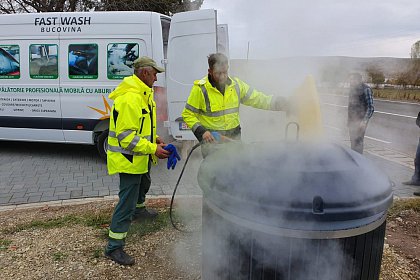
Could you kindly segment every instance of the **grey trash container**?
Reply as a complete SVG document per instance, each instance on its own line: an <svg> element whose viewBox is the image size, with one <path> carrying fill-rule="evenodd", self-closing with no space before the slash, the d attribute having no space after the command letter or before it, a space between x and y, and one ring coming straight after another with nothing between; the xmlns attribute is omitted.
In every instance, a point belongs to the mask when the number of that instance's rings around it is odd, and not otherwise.
<svg viewBox="0 0 420 280"><path fill-rule="evenodd" d="M222 144L201 163L197 180L203 192L202 259L202 280L227 279L286 279L297 280L378 279L379 275L384 241L386 213L392 202L392 188L389 179L367 159L349 149L332 144L272 143L234 144Z"/></svg>

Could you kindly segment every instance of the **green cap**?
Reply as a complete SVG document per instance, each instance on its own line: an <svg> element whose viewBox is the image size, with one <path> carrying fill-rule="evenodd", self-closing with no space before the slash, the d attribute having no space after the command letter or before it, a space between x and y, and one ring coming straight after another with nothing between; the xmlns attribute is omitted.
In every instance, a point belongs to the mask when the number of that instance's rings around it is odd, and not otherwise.
<svg viewBox="0 0 420 280"><path fill-rule="evenodd" d="M144 56L136 59L133 63L133 67L136 69L149 66L154 68L158 73L161 73L165 71L165 69L157 66L156 62L152 59L146 56Z"/></svg>

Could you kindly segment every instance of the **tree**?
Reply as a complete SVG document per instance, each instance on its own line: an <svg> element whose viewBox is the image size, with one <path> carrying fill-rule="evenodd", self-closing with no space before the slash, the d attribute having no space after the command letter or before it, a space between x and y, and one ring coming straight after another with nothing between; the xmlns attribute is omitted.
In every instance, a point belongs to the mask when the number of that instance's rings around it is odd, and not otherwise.
<svg viewBox="0 0 420 280"><path fill-rule="evenodd" d="M418 41L412 45L411 50L411 58L416 59L420 58L420 41Z"/></svg>
<svg viewBox="0 0 420 280"><path fill-rule="evenodd" d="M411 84L415 86L420 86L420 57L418 58L412 58L411 61L409 70L410 84Z"/></svg>
<svg viewBox="0 0 420 280"><path fill-rule="evenodd" d="M367 74L370 79L372 83L376 85L376 87L380 84L384 83L385 79L385 76L382 70L375 66L368 66L366 70Z"/></svg>
<svg viewBox="0 0 420 280"><path fill-rule="evenodd" d="M61 12L90 11L152 11L168 15L183 11L196 10L200 8L204 0L117 0L119 1L111 0L0 0L0 13L10 14L15 13L48 12Z"/></svg>
<svg viewBox="0 0 420 280"><path fill-rule="evenodd" d="M96 0L0 0L0 12L5 14L22 13L57 12L63 12L86 11L93 10L100 1Z"/></svg>
<svg viewBox="0 0 420 280"><path fill-rule="evenodd" d="M196 0L192 1L188 0L141 0L143 1L135 0L121 0L117 1L113 0L104 0L99 8L100 10L109 11L152 11L168 15L173 15L174 13L191 10L196 10L200 8L204 0Z"/></svg>
<svg viewBox="0 0 420 280"><path fill-rule="evenodd" d="M408 63L408 64L395 75L395 83L399 85L401 85L405 88L409 85L420 86L420 58L412 58Z"/></svg>
<svg viewBox="0 0 420 280"><path fill-rule="evenodd" d="M407 71L405 71L397 74L395 82L398 85L400 85L405 89L408 84L410 83Z"/></svg>

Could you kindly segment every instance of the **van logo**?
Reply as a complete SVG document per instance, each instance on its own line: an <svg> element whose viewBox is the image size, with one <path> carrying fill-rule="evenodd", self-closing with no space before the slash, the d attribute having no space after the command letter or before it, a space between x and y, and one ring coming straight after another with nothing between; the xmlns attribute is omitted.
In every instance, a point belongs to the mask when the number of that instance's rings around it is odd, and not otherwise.
<svg viewBox="0 0 420 280"><path fill-rule="evenodd" d="M40 31L44 33L77 32L82 32L81 26L91 25L91 17L81 16L77 17L73 16L69 16L67 17L36 17L34 21L34 26L40 26Z"/></svg>
<svg viewBox="0 0 420 280"><path fill-rule="evenodd" d="M90 25L91 23L91 17L82 17L84 16L76 17L73 16L69 17L36 17L34 22L35 26L40 26L45 25L43 26L56 25Z"/></svg>
<svg viewBox="0 0 420 280"><path fill-rule="evenodd" d="M102 97L104 105L105 111L104 111L100 109L89 106L87 107L101 114L102 116L102 117L98 119L103 120L110 118L109 114L111 110L111 108L109 104L103 95Z"/></svg>

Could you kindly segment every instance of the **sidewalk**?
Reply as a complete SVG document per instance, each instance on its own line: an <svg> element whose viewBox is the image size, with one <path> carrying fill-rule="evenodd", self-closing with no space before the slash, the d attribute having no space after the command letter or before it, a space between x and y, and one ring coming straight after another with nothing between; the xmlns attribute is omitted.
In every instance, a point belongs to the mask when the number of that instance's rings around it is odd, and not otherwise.
<svg viewBox="0 0 420 280"><path fill-rule="evenodd" d="M108 176L106 172L106 164L97 156L95 148L90 146L64 145L37 143L26 143L23 149L20 143L5 142L0 151L0 211L25 208L84 203L99 200L116 200L118 192L118 176ZM373 142L366 139L365 144L365 156L371 160L385 172L395 184L394 189L394 195L401 198L412 197L416 187L403 185L400 183L411 178L414 168L413 163L414 159L407 155L381 147L375 146ZM152 184L148 197L170 197L183 166L185 159L179 162L175 170L166 170L166 161L160 161L159 165L151 170ZM202 194L196 178L201 159L201 154L198 148L191 156L177 192L177 196L191 195L196 196ZM349 145L348 141L340 140L345 145Z"/></svg>

